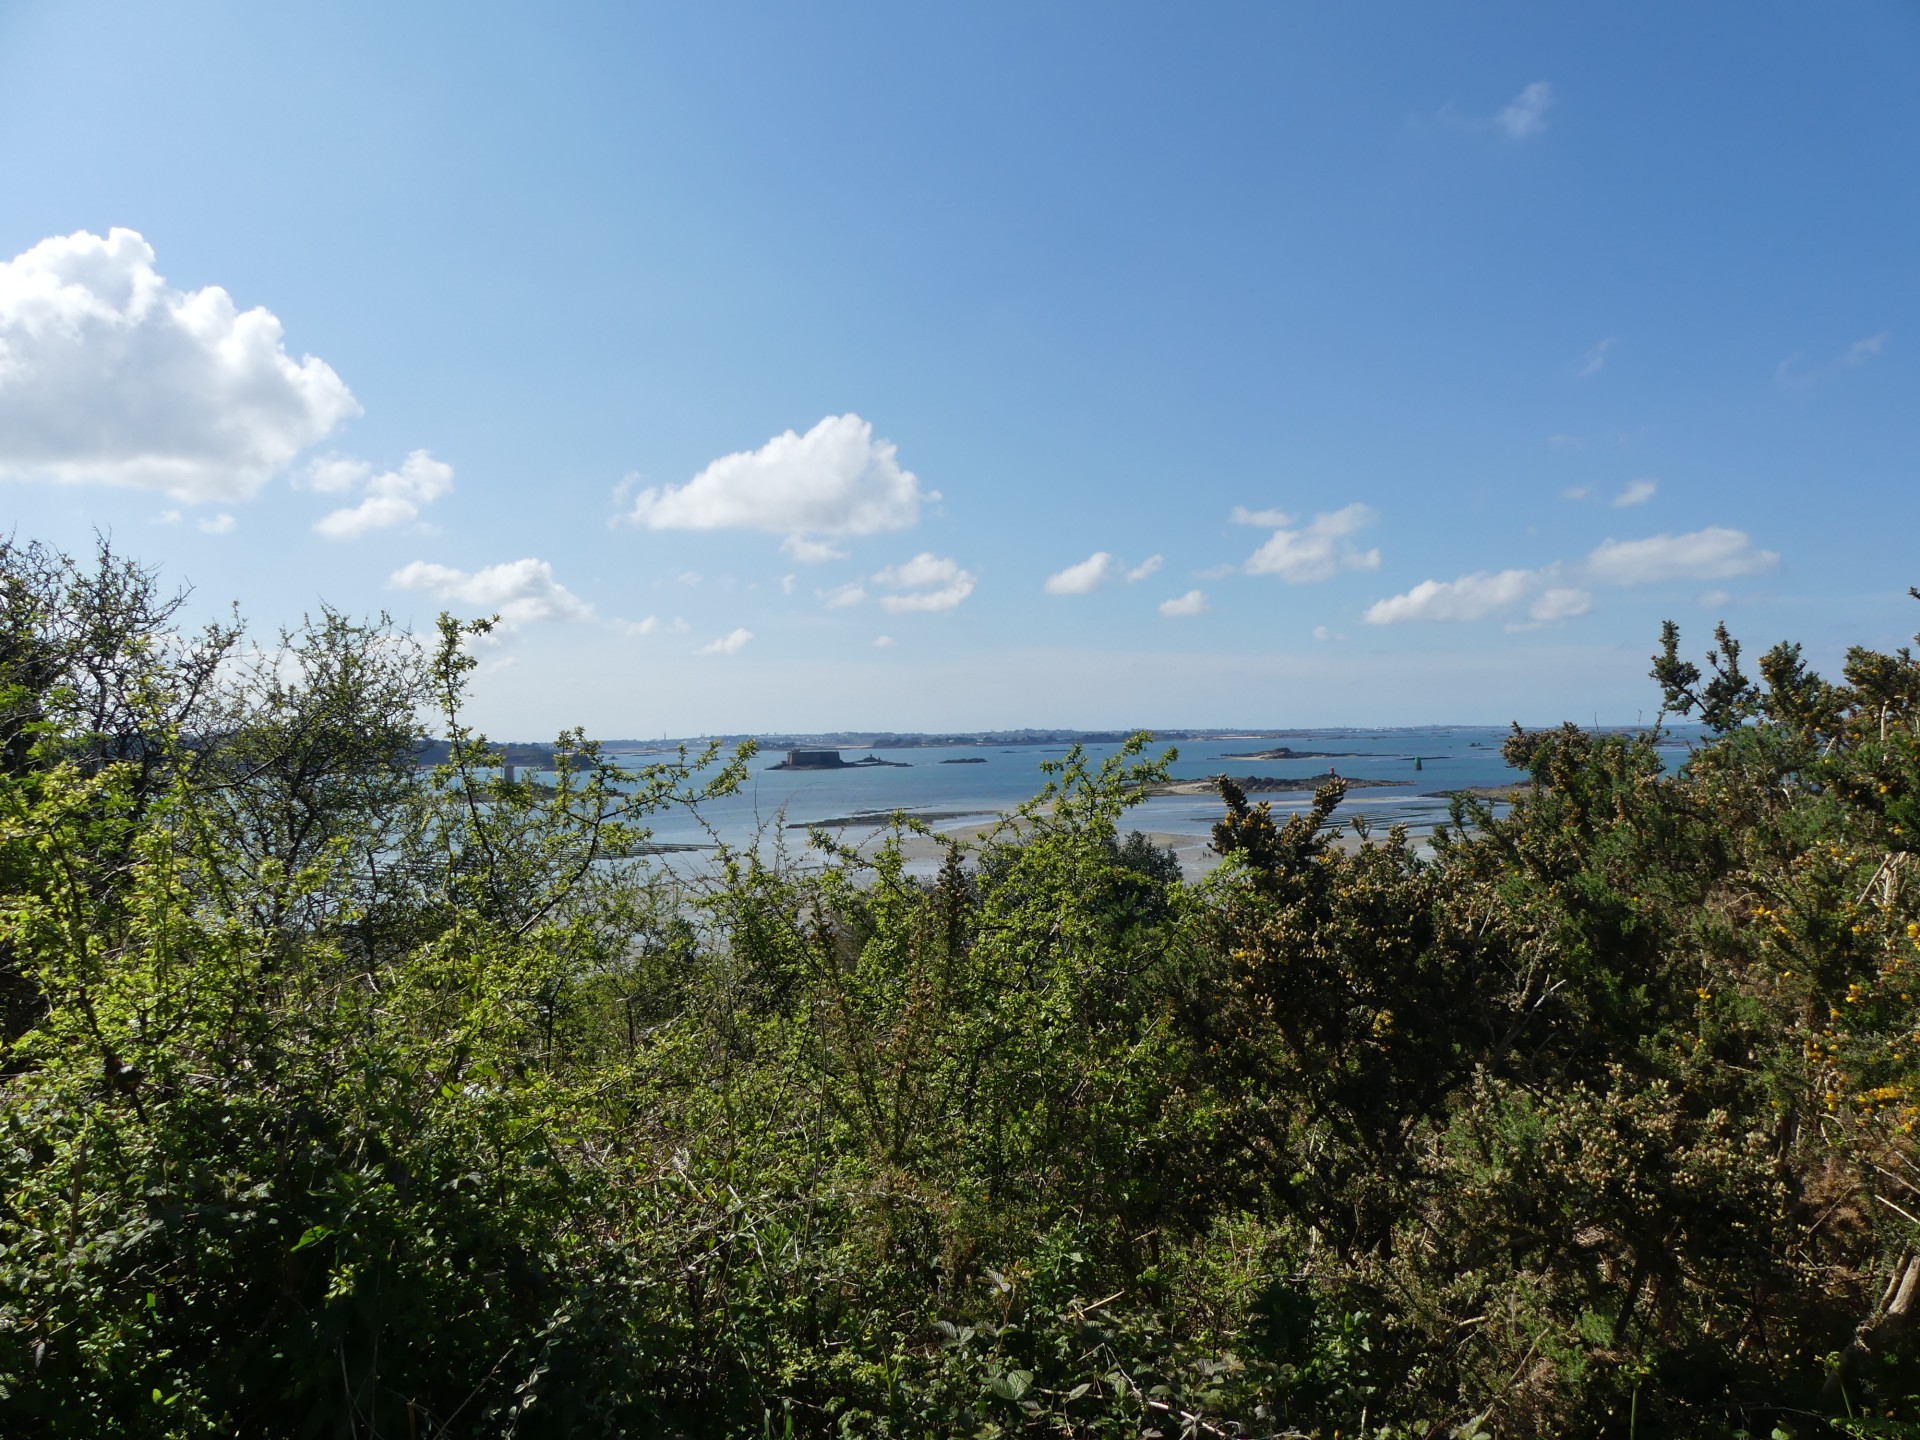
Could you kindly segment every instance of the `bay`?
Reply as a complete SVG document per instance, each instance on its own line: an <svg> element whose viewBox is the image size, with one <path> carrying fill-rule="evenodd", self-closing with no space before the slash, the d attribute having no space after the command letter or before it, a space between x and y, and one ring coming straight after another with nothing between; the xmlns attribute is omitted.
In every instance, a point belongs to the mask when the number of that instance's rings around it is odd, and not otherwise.
<svg viewBox="0 0 1920 1440"><path fill-rule="evenodd" d="M853 841L880 828L892 810L927 817L934 830L961 829L1016 807L1036 794L1045 782L1042 763L1063 761L1070 745L1054 744L987 744L871 750L841 746L847 761L870 755L892 764L825 769L775 769L784 753L763 751L750 760L748 782L739 792L691 811L665 810L652 819L654 839L665 845L766 843L781 833L798 845L804 826L824 823ZM1393 782L1387 787L1350 789L1335 820L1363 816L1374 829L1405 823L1418 835L1447 818L1448 790L1509 785L1525 778L1506 764L1500 750L1510 731L1500 726L1435 726L1393 729L1321 728L1236 734L1150 745L1147 754L1178 753L1169 770L1174 779L1195 780L1217 774L1302 779L1334 771L1348 779ZM1217 795L1155 795L1128 811L1122 827L1173 836L1205 838L1222 812ZM1257 794L1278 813L1292 813L1312 803L1310 789ZM1662 747L1669 768L1684 758L1692 736L1673 732ZM1095 765L1121 748L1115 742L1084 743L1088 763ZM1297 753L1287 758L1249 758L1253 753L1283 748ZM621 763L637 769L654 756L620 756Z"/></svg>

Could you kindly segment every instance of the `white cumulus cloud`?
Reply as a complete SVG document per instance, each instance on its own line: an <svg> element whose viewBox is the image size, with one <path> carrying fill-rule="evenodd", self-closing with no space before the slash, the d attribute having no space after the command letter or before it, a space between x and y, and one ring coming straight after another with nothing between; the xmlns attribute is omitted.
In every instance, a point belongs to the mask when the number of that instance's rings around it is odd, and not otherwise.
<svg viewBox="0 0 1920 1440"><path fill-rule="evenodd" d="M222 535L230 533L238 526L234 516L229 513L222 512L197 522L197 528L204 533L212 535Z"/></svg>
<svg viewBox="0 0 1920 1440"><path fill-rule="evenodd" d="M1382 625L1418 621L1452 621L1481 619L1513 607L1539 582L1539 571L1512 569L1500 572L1477 572L1448 582L1425 580L1405 593L1375 602L1363 615L1368 624Z"/></svg>
<svg viewBox="0 0 1920 1440"><path fill-rule="evenodd" d="M541 620L574 621L592 618L592 607L555 580L549 561L525 558L468 572L435 563L416 561L392 573L388 582L398 588L425 591L440 600L496 614L504 627L510 629Z"/></svg>
<svg viewBox="0 0 1920 1440"><path fill-rule="evenodd" d="M733 655L754 639L754 633L743 627L737 627L725 635L701 647L697 653L707 655Z"/></svg>
<svg viewBox="0 0 1920 1440"><path fill-rule="evenodd" d="M395 469L375 475L367 474L371 466L333 456L309 469L309 482L313 488L337 491L363 482L365 495L358 505L331 511L312 527L326 538L346 539L416 521L423 506L453 491L453 467L435 459L426 450L415 450ZM357 480L351 473L356 464L363 473Z"/></svg>
<svg viewBox="0 0 1920 1440"><path fill-rule="evenodd" d="M1236 507L1232 517L1236 523L1279 527L1245 563L1248 574L1277 574L1285 581L1295 584L1326 580L1342 569L1375 569L1380 565L1378 549L1360 550L1347 538L1375 522L1377 514L1369 505L1354 503L1332 512L1317 515L1302 527L1285 514L1274 510L1252 511Z"/></svg>
<svg viewBox="0 0 1920 1440"><path fill-rule="evenodd" d="M291 477L294 488L330 494L350 491L365 481L372 473L372 466L363 459L349 455L327 454L316 457Z"/></svg>
<svg viewBox="0 0 1920 1440"><path fill-rule="evenodd" d="M1529 608L1529 615L1533 621L1544 624L1578 617L1587 613L1592 605L1592 594L1580 587L1556 586L1547 589L1537 596Z"/></svg>
<svg viewBox="0 0 1920 1440"><path fill-rule="evenodd" d="M1609 502L1612 508L1629 508L1643 504L1652 499L1658 489L1657 481L1650 478L1640 478L1630 482Z"/></svg>
<svg viewBox="0 0 1920 1440"><path fill-rule="evenodd" d="M866 597L865 587L859 582L854 580L828 591L818 592L825 607L831 609L846 608L860 604Z"/></svg>
<svg viewBox="0 0 1920 1440"><path fill-rule="evenodd" d="M1205 593L1198 589L1193 589L1180 596L1163 601L1158 607L1160 613L1164 616L1172 618L1192 617L1204 613L1207 608Z"/></svg>
<svg viewBox="0 0 1920 1440"><path fill-rule="evenodd" d="M1085 560L1069 566L1051 576L1045 581L1044 588L1048 594L1075 595L1090 593L1109 578L1114 557L1108 552L1098 551Z"/></svg>
<svg viewBox="0 0 1920 1440"><path fill-rule="evenodd" d="M1150 577L1163 567L1163 556L1156 553L1128 571L1125 578L1127 584L1133 584Z"/></svg>
<svg viewBox="0 0 1920 1440"><path fill-rule="evenodd" d="M262 307L241 311L220 286L182 292L156 271L154 250L137 232L116 227L104 238L87 232L47 239L0 266L0 479L97 482L153 489L187 502L243 500L360 407L341 378L319 358L288 356L279 319Z"/></svg>
<svg viewBox="0 0 1920 1440"><path fill-rule="evenodd" d="M717 458L684 485L648 488L638 493L627 519L655 530L750 530L786 536L786 549L805 564L838 557L842 552L812 537L864 535L909 528L917 522L921 505L940 499L938 492L921 490L916 476L899 465L894 443L874 437L872 425L855 413L825 417L802 436L790 430L755 449Z"/></svg>
<svg viewBox="0 0 1920 1440"><path fill-rule="evenodd" d="M1678 580L1717 580L1760 573L1778 564L1778 553L1755 548L1746 532L1724 527L1711 527L1680 535L1663 534L1632 541L1606 540L1592 551L1585 562L1588 575L1597 582L1616 585L1633 585Z"/></svg>
<svg viewBox="0 0 1920 1440"><path fill-rule="evenodd" d="M923 552L900 565L886 567L872 577L875 583L893 592L880 597L880 605L890 613L939 612L953 609L971 594L977 583L977 576L959 566L954 560Z"/></svg>

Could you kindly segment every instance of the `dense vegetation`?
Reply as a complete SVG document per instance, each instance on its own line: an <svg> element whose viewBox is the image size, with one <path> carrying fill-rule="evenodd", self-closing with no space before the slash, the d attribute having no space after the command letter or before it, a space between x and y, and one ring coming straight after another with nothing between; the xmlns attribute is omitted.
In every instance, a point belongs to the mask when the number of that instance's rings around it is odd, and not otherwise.
<svg viewBox="0 0 1920 1440"><path fill-rule="evenodd" d="M231 627L186 634L152 576L105 551L86 564L17 543L0 550L0 1425L8 1435L631 1436L1819 1435L1920 1433L1919 886L1920 664L1856 650L1833 685L1777 647L1750 680L1724 631L1703 673L1667 634L1654 671L1670 708L1708 727L1685 769L1664 774L1653 737L1515 731L1507 754L1534 782L1503 817L1466 801L1428 849L1397 833L1340 841L1335 784L1285 824L1225 786L1220 868L1198 885L1122 825L1127 807L1162 770L1139 741L1100 767L1070 755L1027 813L923 881L891 846L869 860L821 841L798 857L736 850L676 881L642 845L646 815L734 784L739 763L693 755L632 780L577 734L559 738L555 787L503 783L459 710L475 629L446 622L429 650L331 613L260 649ZM432 771L411 760L428 731L452 743Z"/></svg>

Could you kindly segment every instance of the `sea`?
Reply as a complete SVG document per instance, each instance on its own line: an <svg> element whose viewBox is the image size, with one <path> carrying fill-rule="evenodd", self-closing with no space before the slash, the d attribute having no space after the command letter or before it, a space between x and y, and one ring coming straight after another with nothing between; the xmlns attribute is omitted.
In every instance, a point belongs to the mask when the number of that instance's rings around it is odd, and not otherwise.
<svg viewBox="0 0 1920 1440"><path fill-rule="evenodd" d="M810 826L824 826L853 844L881 829L892 811L922 817L936 832L975 826L1032 798L1048 779L1044 767L1065 760L1072 746L1064 742L875 748L840 747L847 762L870 756L893 763L822 770L775 769L785 752L763 750L749 761L747 783L735 793L690 810L665 809L651 819L653 840L662 846L766 845L779 836L798 847ZM1360 816L1378 832L1403 823L1418 837L1447 819L1450 790L1508 785L1525 778L1503 760L1504 727L1436 726L1398 729L1301 729L1152 743L1147 755L1173 754L1168 770L1175 781L1216 775L1306 778L1332 771L1350 779L1390 782L1382 786L1350 789L1334 817L1336 823ZM1120 827L1203 842L1222 813L1217 795L1152 796L1126 812ZM1281 816L1311 805L1311 790L1257 793ZM1663 759L1669 768L1684 761L1696 735L1669 731L1662 738ZM1117 741L1080 746L1092 766L1120 750ZM1251 754L1283 747L1296 753L1286 759L1256 759ZM658 756L632 755L619 760L636 769Z"/></svg>

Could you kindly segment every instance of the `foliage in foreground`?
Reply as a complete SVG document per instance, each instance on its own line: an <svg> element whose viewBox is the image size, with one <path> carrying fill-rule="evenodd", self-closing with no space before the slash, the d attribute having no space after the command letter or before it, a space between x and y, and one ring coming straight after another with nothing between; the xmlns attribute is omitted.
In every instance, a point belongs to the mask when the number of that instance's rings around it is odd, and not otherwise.
<svg viewBox="0 0 1920 1440"><path fill-rule="evenodd" d="M1723 631L1704 675L1667 634L1654 671L1670 707L1708 726L1687 767L1664 774L1654 737L1516 731L1506 753L1534 782L1504 817L1466 801L1432 845L1332 832L1338 785L1284 824L1227 786L1216 840L1227 862L1198 885L1121 823L1159 766L1138 741L1100 767L1069 755L1028 811L921 879L894 842L867 859L821 840L804 859L725 849L677 879L646 852L645 816L736 784L741 765L695 755L635 777L567 735L551 789L503 782L459 717L467 635L448 621L430 654L330 613L258 654L231 628L183 636L149 575L105 552L91 568L13 544L0 551L0 1416L9 1435L1259 1436L1920 1434L1920 1221L1919 957L1920 668L1909 653L1852 652L1836 685L1777 647L1751 682ZM454 742L445 765L414 769L424 719Z"/></svg>

